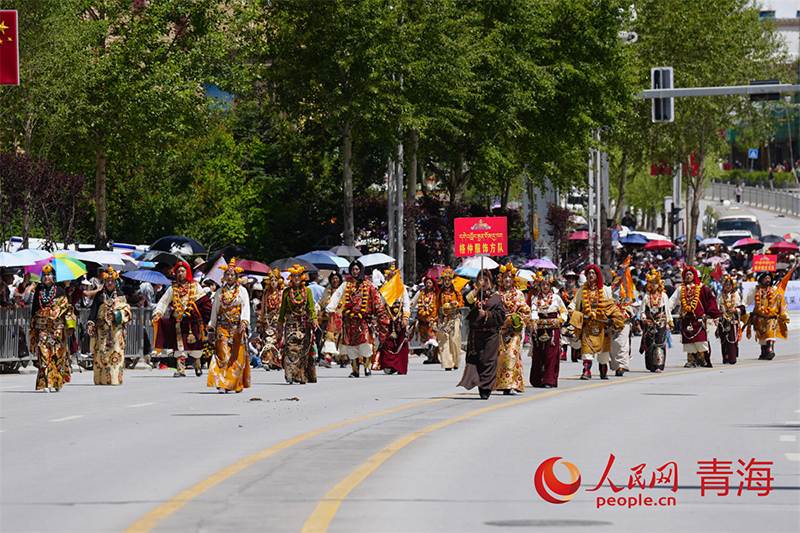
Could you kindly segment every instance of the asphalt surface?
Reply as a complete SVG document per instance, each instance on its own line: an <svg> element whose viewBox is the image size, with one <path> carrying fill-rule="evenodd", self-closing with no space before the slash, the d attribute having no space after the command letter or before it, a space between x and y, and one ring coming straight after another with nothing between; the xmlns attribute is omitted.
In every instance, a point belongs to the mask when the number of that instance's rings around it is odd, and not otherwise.
<svg viewBox="0 0 800 533"><path fill-rule="evenodd" d="M800 528L800 450L796 441L800 418L798 330L792 330L789 341L777 343L778 358L771 362L757 361L754 341L742 341L742 358L736 366L721 366L718 346L714 344L714 369L685 369L679 346L670 350L664 375L645 372L636 337L631 373L606 380L580 381L580 364L562 363L560 387L552 391L529 388L518 396L493 395L487 402L456 387L461 372L447 372L412 357L408 376L376 374L368 378L347 379L348 369L319 369L318 384L286 385L281 372L254 370L252 387L241 394L220 395L205 386L205 377L172 378L172 370L131 370L119 388L93 386L90 373L80 373L59 393L34 392L34 374L0 375L0 530L5 531L122 531L132 526L152 531L299 531L314 524L330 531L493 531L601 529L605 531L633 530L796 531ZM533 476L541 462L551 457L560 457L579 468L583 484L569 503L557 505L544 501L534 489ZM728 496L702 495L698 462L715 459L734 463ZM771 490L765 497L748 490L737 496L739 461L770 462ZM648 483L655 470L670 462L678 465L677 493L662 484L642 490L627 489L632 469L641 464ZM675 498L675 505L658 507L600 506L598 500L639 495ZM616 494L607 483L594 492L612 453L616 457L608 477L622 490ZM557 464L554 474L563 482L570 481L566 467Z"/></svg>

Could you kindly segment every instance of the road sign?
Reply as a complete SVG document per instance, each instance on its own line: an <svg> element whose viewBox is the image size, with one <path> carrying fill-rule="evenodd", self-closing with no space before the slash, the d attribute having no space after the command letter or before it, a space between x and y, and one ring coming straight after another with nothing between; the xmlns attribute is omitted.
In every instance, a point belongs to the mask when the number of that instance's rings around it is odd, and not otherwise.
<svg viewBox="0 0 800 533"><path fill-rule="evenodd" d="M749 149L748 154L748 159L758 159L758 154L759 150L757 149Z"/></svg>
<svg viewBox="0 0 800 533"><path fill-rule="evenodd" d="M496 256L504 256L508 254L507 224L507 217L483 217L479 218L454 218L455 248L455 257L468 257L481 254Z"/></svg>

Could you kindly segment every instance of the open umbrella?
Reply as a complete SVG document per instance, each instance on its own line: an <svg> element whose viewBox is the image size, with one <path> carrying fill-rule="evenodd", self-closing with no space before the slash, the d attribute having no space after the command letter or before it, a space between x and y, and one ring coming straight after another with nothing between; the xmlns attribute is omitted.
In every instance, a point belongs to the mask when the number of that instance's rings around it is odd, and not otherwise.
<svg viewBox="0 0 800 533"><path fill-rule="evenodd" d="M794 232L790 232L786 234L782 237L787 241L800 241L800 233Z"/></svg>
<svg viewBox="0 0 800 533"><path fill-rule="evenodd" d="M337 270L340 268L347 268L349 265L349 261L328 251L313 251L297 256L298 259L302 259L311 263L320 269Z"/></svg>
<svg viewBox="0 0 800 533"><path fill-rule="evenodd" d="M215 264L220 257L224 257L228 260L235 257L239 258L245 255L252 253L250 250L242 246L236 245L230 245L216 250L209 255L206 260L206 264L209 267Z"/></svg>
<svg viewBox="0 0 800 533"><path fill-rule="evenodd" d="M766 243L775 243L784 241L784 238L780 236L772 234L767 234L769 235L765 235L760 238L761 242Z"/></svg>
<svg viewBox="0 0 800 533"><path fill-rule="evenodd" d="M465 266L461 266L455 270L455 273L460 276L466 278L476 278L480 270L476 267Z"/></svg>
<svg viewBox="0 0 800 533"><path fill-rule="evenodd" d="M37 261L32 258L19 257L15 254L7 252L0 252L0 267L5 267L9 268L23 266L29 266L33 265Z"/></svg>
<svg viewBox="0 0 800 533"><path fill-rule="evenodd" d="M282 271L285 271L292 267L296 265L304 266L308 270L313 271L317 271L319 270L316 266L309 262L295 257L289 257L276 260L269 263L269 268L274 269L276 268Z"/></svg>
<svg viewBox="0 0 800 533"><path fill-rule="evenodd" d="M379 253L375 253L364 255L358 258L359 262L365 267L373 266L383 264L388 264L396 261L395 258L383 253L377 252Z"/></svg>
<svg viewBox="0 0 800 533"><path fill-rule="evenodd" d="M121 275L124 277L142 282L148 282L153 284L166 285L171 285L171 281L165 276L159 272L150 270L138 270L134 271L125 272Z"/></svg>
<svg viewBox="0 0 800 533"><path fill-rule="evenodd" d="M671 248L675 246L672 242L665 240L656 239L648 242L644 247L645 250L659 250Z"/></svg>
<svg viewBox="0 0 800 533"><path fill-rule="evenodd" d="M686 234L682 234L675 239L676 242L683 242L687 239ZM696 236L696 241L700 242L704 239L701 236L697 235Z"/></svg>
<svg viewBox="0 0 800 533"><path fill-rule="evenodd" d="M470 257L464 260L460 266L461 267L473 267L479 269L483 268L491 270L499 267L499 264L489 257L484 257L476 256L474 257Z"/></svg>
<svg viewBox="0 0 800 533"><path fill-rule="evenodd" d="M724 258L717 256L713 256L705 259L704 260L705 263L710 264L716 264L716 263L724 261Z"/></svg>
<svg viewBox="0 0 800 533"><path fill-rule="evenodd" d="M576 231L569 236L568 240L588 240L589 236L588 231Z"/></svg>
<svg viewBox="0 0 800 533"><path fill-rule="evenodd" d="M785 241L781 241L772 244L769 248L769 251L773 252L773 253L798 251L800 247L796 244L789 242Z"/></svg>
<svg viewBox="0 0 800 533"><path fill-rule="evenodd" d="M360 257L364 254L354 246L339 245L341 246L335 246L330 249L330 251L341 257L352 259Z"/></svg>
<svg viewBox="0 0 800 533"><path fill-rule="evenodd" d="M710 237L712 238L707 238L700 241L699 245L702 246L711 246L715 245L724 244L724 241L716 237Z"/></svg>
<svg viewBox="0 0 800 533"><path fill-rule="evenodd" d="M173 235L160 238L150 245L150 250L159 250L177 254L189 255L202 254L206 254L207 250L197 241L188 237L177 235Z"/></svg>
<svg viewBox="0 0 800 533"><path fill-rule="evenodd" d="M557 269L558 267L550 261L545 259L536 258L528 261L522 266L526 266L544 269Z"/></svg>
<svg viewBox="0 0 800 533"><path fill-rule="evenodd" d="M751 237L740 239L733 244L733 248L745 248L750 250L759 249L764 245L761 242Z"/></svg>
<svg viewBox="0 0 800 533"><path fill-rule="evenodd" d="M155 250L151 250L139 256L138 260L141 262L164 263L174 266L180 260L185 260L181 256L167 252Z"/></svg>
<svg viewBox="0 0 800 533"><path fill-rule="evenodd" d="M533 281L535 273L533 271L525 269L519 269L517 273L517 276L528 281Z"/></svg>
<svg viewBox="0 0 800 533"><path fill-rule="evenodd" d="M236 266L242 268L245 273L267 274L272 271L269 266L261 262L242 259L236 260Z"/></svg>
<svg viewBox="0 0 800 533"><path fill-rule="evenodd" d="M67 256L57 255L52 258L38 261L33 265L26 268L26 272L30 272L41 276L44 265L51 263L55 269L55 276L56 282L74 280L87 273L86 265L78 260Z"/></svg>
<svg viewBox="0 0 800 533"><path fill-rule="evenodd" d="M642 235L633 233L631 233L619 239L619 243L626 245L643 245L648 243L648 239Z"/></svg>
<svg viewBox="0 0 800 533"><path fill-rule="evenodd" d="M44 250L32 249L23 249L15 252L14 251L14 255L19 258L26 260L33 260L32 264L38 261L49 258L53 256L53 254Z"/></svg>
<svg viewBox="0 0 800 533"><path fill-rule="evenodd" d="M444 271L450 267L444 266L437 266L429 269L423 274L423 278L429 276L438 279Z"/></svg>

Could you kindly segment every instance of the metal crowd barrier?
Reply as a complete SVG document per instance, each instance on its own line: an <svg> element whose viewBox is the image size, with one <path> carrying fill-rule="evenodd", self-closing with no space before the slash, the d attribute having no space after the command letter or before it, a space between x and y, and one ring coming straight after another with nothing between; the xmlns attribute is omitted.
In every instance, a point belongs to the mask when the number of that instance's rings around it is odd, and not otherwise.
<svg viewBox="0 0 800 533"><path fill-rule="evenodd" d="M796 216L800 216L800 196L791 193L755 187L748 187L742 186L742 204L757 208L779 212ZM705 197L717 200L730 200L732 204L736 202L735 185L713 182L705 189Z"/></svg>
<svg viewBox="0 0 800 533"><path fill-rule="evenodd" d="M0 309L0 362L14 362L32 359L28 349L29 339L30 309Z"/></svg>

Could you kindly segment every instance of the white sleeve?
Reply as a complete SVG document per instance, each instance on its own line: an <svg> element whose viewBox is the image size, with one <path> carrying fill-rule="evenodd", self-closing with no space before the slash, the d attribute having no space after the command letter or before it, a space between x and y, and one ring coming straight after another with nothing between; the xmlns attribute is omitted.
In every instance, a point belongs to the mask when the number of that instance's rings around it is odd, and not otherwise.
<svg viewBox="0 0 800 533"><path fill-rule="evenodd" d="M577 290L575 295L570 303L568 307L568 311L579 311L579 303L582 299L583 288L582 287Z"/></svg>
<svg viewBox="0 0 800 533"><path fill-rule="evenodd" d="M554 298L554 304L557 304L558 308L559 318L562 324L566 322L568 317L567 310L562 299L557 294Z"/></svg>
<svg viewBox="0 0 800 533"><path fill-rule="evenodd" d="M680 285L679 287L676 287L672 295L669 300L667 310L668 314L679 305L681 289Z"/></svg>
<svg viewBox="0 0 800 533"><path fill-rule="evenodd" d="M250 322L250 316L251 304L248 293L246 288L240 285L239 288L239 295L241 302L241 307L240 320L246 322L249 326ZM215 315L212 310L212 317L215 317ZM215 297L215 306L216 304L216 295Z"/></svg>
<svg viewBox="0 0 800 533"><path fill-rule="evenodd" d="M217 318L221 303L220 293L221 295L222 287L214 293L212 306L211 315L208 328L213 330L216 326Z"/></svg>
<svg viewBox="0 0 800 533"><path fill-rule="evenodd" d="M410 301L407 290L404 286L403 299L403 310L404 316L410 316L410 308L411 310Z"/></svg>
<svg viewBox="0 0 800 533"><path fill-rule="evenodd" d="M533 321L538 321L539 318L538 313L538 305L535 297L534 296L531 300L530 307L531 312L530 316L530 320ZM554 296L554 299L558 297Z"/></svg>
<svg viewBox="0 0 800 533"><path fill-rule="evenodd" d="M162 297L158 303L156 307L155 313L163 316L166 312L169 305L172 301L173 295L173 291L172 286L169 286Z"/></svg>
<svg viewBox="0 0 800 533"><path fill-rule="evenodd" d="M325 309L326 313L334 313L340 302L343 296L346 285L345 282L338 287L336 291L331 297Z"/></svg>

